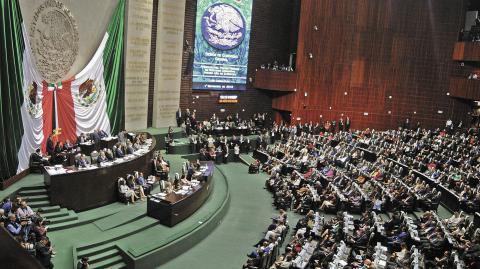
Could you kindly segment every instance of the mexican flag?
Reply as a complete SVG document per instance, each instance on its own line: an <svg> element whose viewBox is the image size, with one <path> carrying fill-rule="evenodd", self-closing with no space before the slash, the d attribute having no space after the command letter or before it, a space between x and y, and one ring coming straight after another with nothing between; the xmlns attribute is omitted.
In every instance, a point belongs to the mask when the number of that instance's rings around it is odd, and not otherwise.
<svg viewBox="0 0 480 269"><path fill-rule="evenodd" d="M37 68L32 54L27 31L22 19L18 0L0 0L0 26L8 30L0 34L8 41L5 47L0 46L1 57L0 62L1 111L0 124L4 127L3 136L0 140L0 180L10 177L28 168L30 155L39 147L45 152L45 146L48 136L53 133L57 141L63 142L68 139L71 143L76 143L76 137L81 133L89 133L96 129L102 129L108 133L117 134L124 125L124 18L125 0L120 0L99 46L89 63L75 76L64 81L48 82L43 79Z"/></svg>

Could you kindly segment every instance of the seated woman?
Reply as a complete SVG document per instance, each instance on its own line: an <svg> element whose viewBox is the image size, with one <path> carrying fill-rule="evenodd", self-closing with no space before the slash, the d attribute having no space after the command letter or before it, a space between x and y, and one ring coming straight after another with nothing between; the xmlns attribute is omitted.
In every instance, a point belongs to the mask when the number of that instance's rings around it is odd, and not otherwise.
<svg viewBox="0 0 480 269"><path fill-rule="evenodd" d="M144 193L143 187L139 185L137 185L135 181L135 177L132 175L127 175L127 180L126 182L128 187L133 190L136 191L137 189L140 195L140 199L143 201L144 201L146 197Z"/></svg>
<svg viewBox="0 0 480 269"><path fill-rule="evenodd" d="M147 182L143 176L143 174L144 173L140 172L141 173L135 172L135 176L136 182L139 186L143 188L144 193L148 194L151 191L152 185L148 183Z"/></svg>
<svg viewBox="0 0 480 269"><path fill-rule="evenodd" d="M139 198L135 193L135 191L129 188L126 184L126 180L120 177L118 180L119 188L119 193L123 194L128 199L133 203L136 201L134 200Z"/></svg>
<svg viewBox="0 0 480 269"><path fill-rule="evenodd" d="M163 158L163 155L162 157L161 155L157 157L157 162L158 160L157 164L159 164L164 172L169 173L170 169L169 163Z"/></svg>
<svg viewBox="0 0 480 269"><path fill-rule="evenodd" d="M256 160L250 164L249 169L249 173L253 174L254 173L259 173L260 160Z"/></svg>
<svg viewBox="0 0 480 269"><path fill-rule="evenodd" d="M335 195L331 194L321 203L320 210L325 211L325 209L329 208L330 209L335 207L336 205L336 199Z"/></svg>
<svg viewBox="0 0 480 269"><path fill-rule="evenodd" d="M170 181L166 181L165 186L165 193L169 194L173 192L174 190L172 183Z"/></svg>
<svg viewBox="0 0 480 269"><path fill-rule="evenodd" d="M185 173L182 173L182 175L179 180L182 186L183 185L190 185L191 183L187 178Z"/></svg>

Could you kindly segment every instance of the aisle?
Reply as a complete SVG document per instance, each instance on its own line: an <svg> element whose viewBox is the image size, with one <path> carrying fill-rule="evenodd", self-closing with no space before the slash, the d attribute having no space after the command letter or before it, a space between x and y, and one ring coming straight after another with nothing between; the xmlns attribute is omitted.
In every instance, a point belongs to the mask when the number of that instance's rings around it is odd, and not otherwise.
<svg viewBox="0 0 480 269"><path fill-rule="evenodd" d="M186 268L207 269L215 268L228 269L230 268L235 269L240 268L247 258L246 254L253 250L253 245L264 236L266 229L271 222L271 218L278 213L272 205L273 200L269 192L263 189L266 177L266 174L248 174L248 167L241 163L230 163L225 165L215 166L225 174L229 185L231 201L229 210L222 223L209 235L201 242L185 253L159 267L161 269L182 269ZM296 225L297 219L293 213L289 212L290 224Z"/></svg>

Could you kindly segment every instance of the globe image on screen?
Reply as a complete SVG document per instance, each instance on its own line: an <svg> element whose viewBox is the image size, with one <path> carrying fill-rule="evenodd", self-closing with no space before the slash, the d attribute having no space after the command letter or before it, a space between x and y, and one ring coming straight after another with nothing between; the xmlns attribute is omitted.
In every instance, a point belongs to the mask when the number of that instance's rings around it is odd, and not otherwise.
<svg viewBox="0 0 480 269"><path fill-rule="evenodd" d="M244 38L246 29L245 28L245 20L239 10L233 6L225 3L217 3L208 7L205 11L202 17L201 28L202 26L202 34L205 40L213 47L222 50L227 50L232 49L241 44Z"/></svg>

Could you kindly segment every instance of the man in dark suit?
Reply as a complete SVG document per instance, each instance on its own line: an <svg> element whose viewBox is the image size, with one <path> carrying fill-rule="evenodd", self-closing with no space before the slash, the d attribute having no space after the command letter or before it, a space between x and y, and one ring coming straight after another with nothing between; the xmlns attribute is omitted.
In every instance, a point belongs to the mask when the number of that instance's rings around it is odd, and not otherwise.
<svg viewBox="0 0 480 269"><path fill-rule="evenodd" d="M116 149L115 150L115 156L118 158L123 158L125 154L124 153L121 147L121 145L117 145Z"/></svg>
<svg viewBox="0 0 480 269"><path fill-rule="evenodd" d="M49 246L49 242L47 237L43 237L42 238L36 245L36 257L37 259L46 269L53 268L53 265L51 261L51 257L53 249Z"/></svg>
<svg viewBox="0 0 480 269"><path fill-rule="evenodd" d="M94 130L94 131L91 135L92 140L96 143L94 144L98 144L100 142L101 138L98 132L98 130Z"/></svg>
<svg viewBox="0 0 480 269"><path fill-rule="evenodd" d="M46 148L48 155L53 156L55 150L55 146L53 140L52 134L50 134L47 140L46 147Z"/></svg>
<svg viewBox="0 0 480 269"><path fill-rule="evenodd" d="M176 115L177 127L180 127L182 123L182 114L180 106L176 112Z"/></svg>
<svg viewBox="0 0 480 269"><path fill-rule="evenodd" d="M100 137L100 139L107 137L108 137L108 135L104 130L98 129L97 130L98 134Z"/></svg>
<svg viewBox="0 0 480 269"><path fill-rule="evenodd" d="M37 149L33 154L32 152L31 158L33 162L36 162L41 163L43 159L43 157L42 157L40 149Z"/></svg>
<svg viewBox="0 0 480 269"><path fill-rule="evenodd" d="M87 139L84 133L81 133L79 137L78 135L77 142L78 145L86 142L87 140Z"/></svg>
<svg viewBox="0 0 480 269"><path fill-rule="evenodd" d="M64 151L68 151L72 149L73 147L73 146L70 141L70 140L67 139L63 145L63 149Z"/></svg>

